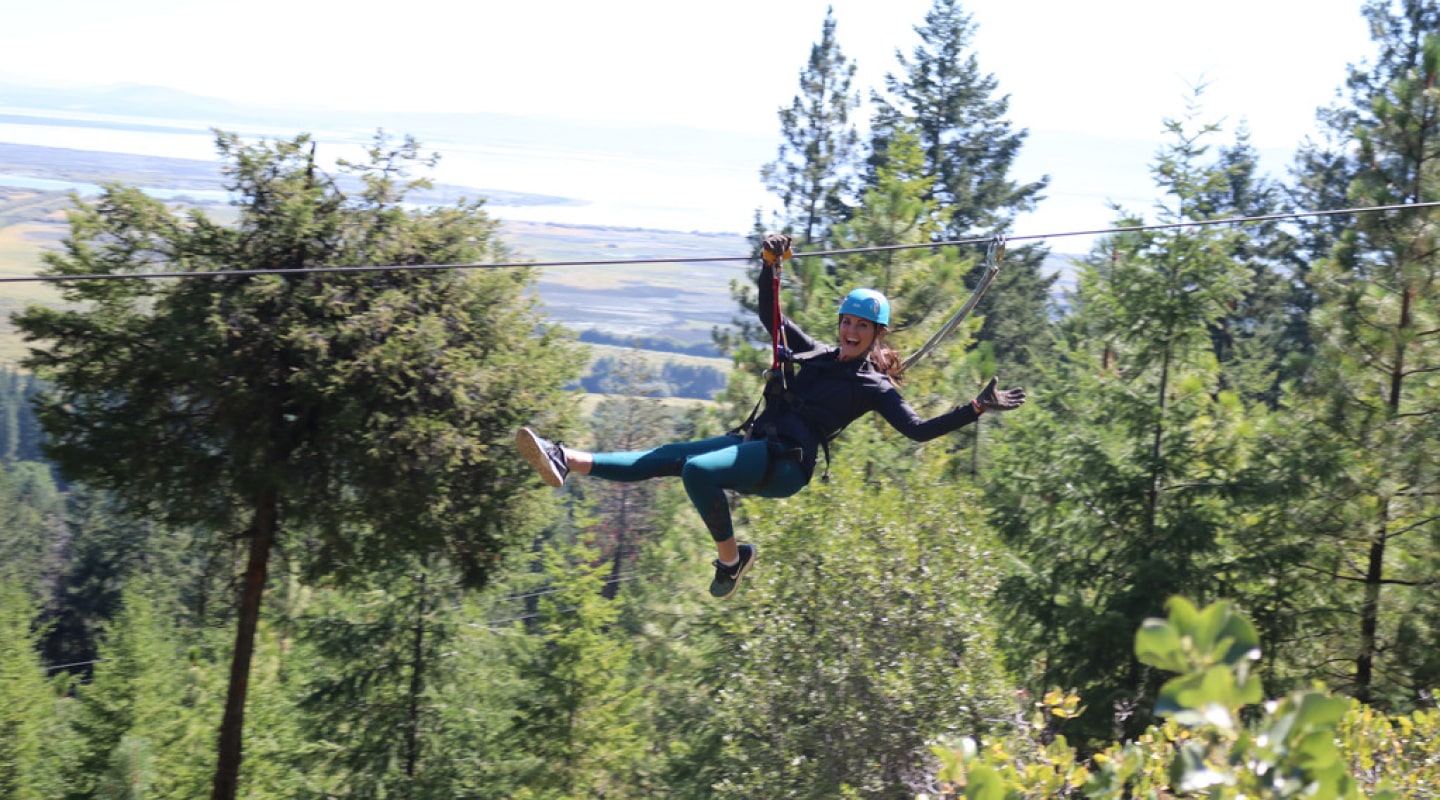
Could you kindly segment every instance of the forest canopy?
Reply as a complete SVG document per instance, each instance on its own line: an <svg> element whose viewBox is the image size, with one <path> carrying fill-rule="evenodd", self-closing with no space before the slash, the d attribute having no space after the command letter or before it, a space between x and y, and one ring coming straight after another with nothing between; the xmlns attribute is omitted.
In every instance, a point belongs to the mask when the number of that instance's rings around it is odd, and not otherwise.
<svg viewBox="0 0 1440 800"><path fill-rule="evenodd" d="M1440 5L1373 0L1362 7L1375 43L1282 180L1263 173L1246 134L1207 120L1201 91L1154 156L1155 200L1143 210L1114 207L1115 230L1078 261L1074 288L1058 292L1043 241L1014 246L972 318L904 376L905 398L929 415L966 403L993 375L1026 388L1031 402L922 445L867 416L829 445L830 477L785 500L734 495L736 525L765 554L734 598L718 604L704 595L711 541L677 481L541 483L510 445L516 428L533 424L588 449L634 451L731 430L753 407L771 356L752 279L733 285L737 327L715 337L727 374L678 373L631 354L603 363L604 395L579 402L586 347L534 304L535 270L335 272L326 266L507 262L511 258L484 203L408 204L432 163L420 142L379 133L339 182L314 162L311 135L257 141L216 133L233 219L166 204L122 183L72 205L63 244L43 257L65 300L14 315L30 349L22 370L0 371L0 792L8 797L812 798L1238 796L1418 797L1436 794L1440 616L1440 265L1437 236ZM798 249L859 251L787 264L783 314L817 338L833 339L837 298L856 285L882 290L895 305L891 345L911 353L973 290L985 249L924 244L1008 234L1016 215L1045 201L1046 177L1014 174L1027 134L1009 123L1007 97L972 46L973 23L958 0L936 0L878 93L862 104L830 12L780 119L779 148L759 177L780 205L752 234L788 233ZM701 385L713 402L676 406L654 400L656 386ZM160 265L181 265L195 277L144 280Z"/></svg>

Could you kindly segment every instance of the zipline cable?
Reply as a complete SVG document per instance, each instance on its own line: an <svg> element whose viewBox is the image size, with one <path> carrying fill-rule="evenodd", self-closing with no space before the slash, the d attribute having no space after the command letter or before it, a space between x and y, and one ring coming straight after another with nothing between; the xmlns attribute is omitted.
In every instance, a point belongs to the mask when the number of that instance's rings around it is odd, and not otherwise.
<svg viewBox="0 0 1440 800"><path fill-rule="evenodd" d="M613 266L652 264L682 264L732 262L754 262L754 257L748 256L719 256L527 262L333 266L255 269L18 276L0 277L0 283L193 278L231 278L264 275L292 275L397 271ZM1107 235L1215 225L1243 224L1304 218L1425 209L1440 206L1440 201L1327 210L1317 210L1165 223L1158 223L1074 231L1008 236L1007 241L1041 240L1081 236ZM983 244L991 243L993 236L912 244L882 245L792 253L795 259Z"/></svg>

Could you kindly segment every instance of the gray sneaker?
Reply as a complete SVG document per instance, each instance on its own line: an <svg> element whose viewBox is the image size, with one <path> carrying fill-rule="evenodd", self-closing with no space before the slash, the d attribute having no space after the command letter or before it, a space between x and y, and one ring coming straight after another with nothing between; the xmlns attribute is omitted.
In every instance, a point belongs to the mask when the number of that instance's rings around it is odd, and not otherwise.
<svg viewBox="0 0 1440 800"><path fill-rule="evenodd" d="M522 457L534 467L546 483L553 487L561 487L570 470L562 447L559 442L552 442L538 435L531 429L522 427L516 434L516 445Z"/></svg>
<svg viewBox="0 0 1440 800"><path fill-rule="evenodd" d="M726 598L734 592L743 576L755 562L758 555L758 549L753 544L738 544L739 560L735 565L726 566L717 559L714 563L716 574L710 586L710 594L717 598Z"/></svg>

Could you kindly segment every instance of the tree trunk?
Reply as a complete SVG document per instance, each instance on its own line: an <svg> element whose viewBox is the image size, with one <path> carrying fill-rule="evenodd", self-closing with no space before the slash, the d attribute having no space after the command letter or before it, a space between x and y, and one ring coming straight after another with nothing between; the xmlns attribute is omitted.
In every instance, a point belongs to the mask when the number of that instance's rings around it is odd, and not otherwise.
<svg viewBox="0 0 1440 800"><path fill-rule="evenodd" d="M613 601L618 594L622 568L630 546L631 530L629 522L630 486L620 486L615 542L611 560L609 577L602 589L602 596L608 601Z"/></svg>
<svg viewBox="0 0 1440 800"><path fill-rule="evenodd" d="M219 734L218 759L212 787L212 800L235 800L238 789L238 780L242 757L242 738L249 674L268 567L268 557L275 540L278 520L278 493L274 487L268 487L261 492L251 532L251 542L240 607L225 708Z"/></svg>
<svg viewBox="0 0 1440 800"><path fill-rule="evenodd" d="M1360 651L1356 659L1356 675L1355 698L1362 703L1372 703L1373 677L1373 665L1378 648L1379 612L1384 560L1386 545L1386 524L1382 522L1370 547L1364 586L1364 598L1361 610L1361 632Z"/></svg>
<svg viewBox="0 0 1440 800"><path fill-rule="evenodd" d="M408 695L407 724L404 772L408 781L413 781L418 767L419 753L420 704L423 690L423 677L426 664L424 649L425 626L428 613L427 603L428 593L428 573L421 573L419 580L419 609L413 630L411 676Z"/></svg>

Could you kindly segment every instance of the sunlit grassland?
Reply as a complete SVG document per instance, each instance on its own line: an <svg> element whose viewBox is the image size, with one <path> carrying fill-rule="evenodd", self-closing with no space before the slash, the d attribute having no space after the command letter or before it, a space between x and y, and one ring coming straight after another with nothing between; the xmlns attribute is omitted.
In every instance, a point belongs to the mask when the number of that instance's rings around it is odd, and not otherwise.
<svg viewBox="0 0 1440 800"><path fill-rule="evenodd" d="M44 267L41 255L45 247L54 245L62 228L50 222L34 222L0 227L0 278L9 279L35 276ZM11 321L11 316L31 304L58 305L61 301L61 296L53 284L42 282L7 282L0 282L0 364L15 366L26 351L26 347Z"/></svg>
<svg viewBox="0 0 1440 800"><path fill-rule="evenodd" d="M664 364L668 363L711 368L727 373L733 366L730 359L686 354L633 349L621 346L585 343L585 347L589 348L592 361L607 356L618 359L637 358L642 366L658 370Z"/></svg>

